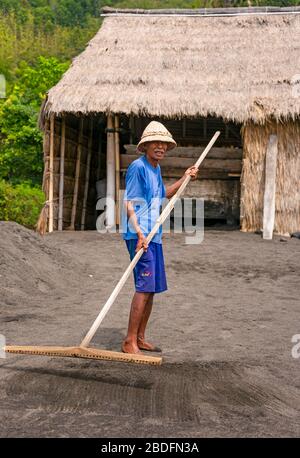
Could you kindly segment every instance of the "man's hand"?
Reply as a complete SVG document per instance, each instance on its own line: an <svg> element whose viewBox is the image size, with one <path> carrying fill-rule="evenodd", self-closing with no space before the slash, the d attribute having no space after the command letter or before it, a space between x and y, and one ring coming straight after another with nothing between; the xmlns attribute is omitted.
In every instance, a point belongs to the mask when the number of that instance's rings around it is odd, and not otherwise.
<svg viewBox="0 0 300 458"><path fill-rule="evenodd" d="M193 166L189 167L185 172L184 177L189 176L191 176L191 180L193 181L198 178L197 177L197 176L199 169L197 167Z"/></svg>
<svg viewBox="0 0 300 458"><path fill-rule="evenodd" d="M168 199L172 197L177 191L180 187L186 178L187 176L191 176L191 180L195 180L197 177L198 172L198 168L194 166L192 166L187 169L182 177L177 181L171 185L167 186L166 189L166 196Z"/></svg>
<svg viewBox="0 0 300 458"><path fill-rule="evenodd" d="M138 234L138 241L136 247L135 252L138 252L142 247L147 253L148 245L148 244L145 236L140 232Z"/></svg>

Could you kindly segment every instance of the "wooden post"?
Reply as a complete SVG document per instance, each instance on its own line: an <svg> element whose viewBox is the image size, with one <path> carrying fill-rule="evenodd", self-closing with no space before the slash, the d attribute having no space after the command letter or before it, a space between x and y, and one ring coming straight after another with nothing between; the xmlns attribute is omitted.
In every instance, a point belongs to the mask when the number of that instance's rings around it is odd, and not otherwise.
<svg viewBox="0 0 300 458"><path fill-rule="evenodd" d="M225 139L228 140L229 136L229 128L228 124L225 124Z"/></svg>
<svg viewBox="0 0 300 458"><path fill-rule="evenodd" d="M107 172L107 186L106 199L107 197L106 206L106 227L113 227L115 224L115 169L115 158L114 135L113 131L114 125L113 117L110 113L107 117Z"/></svg>
<svg viewBox="0 0 300 458"><path fill-rule="evenodd" d="M133 115L130 115L129 120L130 137L130 144L133 144L133 140L134 124L134 119Z"/></svg>
<svg viewBox="0 0 300 458"><path fill-rule="evenodd" d="M115 139L115 175L116 197L116 224L118 225L120 224L119 211L119 204L120 182L120 148L119 125L119 116L115 115L114 119L115 131L114 135Z"/></svg>
<svg viewBox="0 0 300 458"><path fill-rule="evenodd" d="M86 211L88 192L89 188L89 184L90 168L92 151L93 131L93 120L91 117L90 124L90 128L88 142L88 150L86 167L85 186L84 192L83 205L81 221L81 230L85 230L85 223Z"/></svg>
<svg viewBox="0 0 300 458"><path fill-rule="evenodd" d="M62 118L61 134L61 138L60 159L60 172L59 193L59 204L58 225L58 230L61 231L63 230L63 216L64 194L64 171L65 149L65 117Z"/></svg>
<svg viewBox="0 0 300 458"><path fill-rule="evenodd" d="M185 117L182 121L182 137L185 138L186 136L186 119Z"/></svg>
<svg viewBox="0 0 300 458"><path fill-rule="evenodd" d="M50 121L50 144L49 177L49 233L53 232L53 190L54 168L54 125L55 119L54 114L51 114Z"/></svg>
<svg viewBox="0 0 300 458"><path fill-rule="evenodd" d="M75 230L75 223L77 206L78 192L79 185L80 169L80 164L82 147L83 127L83 119L81 116L80 120L80 124L78 137L77 154L76 166L75 175L75 181L73 199L71 217L71 221L70 228L71 230Z"/></svg>
<svg viewBox="0 0 300 458"><path fill-rule="evenodd" d="M101 170L101 162L102 144L102 135L101 122L101 118L99 123L100 127L100 133L98 139L97 138L98 143L98 147L97 170L96 177L97 181L100 180Z"/></svg>
<svg viewBox="0 0 300 458"><path fill-rule="evenodd" d="M275 219L275 202L276 180L276 174L277 156L278 146L277 135L270 135L269 142L267 148L266 154L265 171L265 188L264 197L263 220L263 238L268 240L272 239Z"/></svg>
<svg viewBox="0 0 300 458"><path fill-rule="evenodd" d="M207 118L204 118L203 121L203 136L205 140L207 137Z"/></svg>

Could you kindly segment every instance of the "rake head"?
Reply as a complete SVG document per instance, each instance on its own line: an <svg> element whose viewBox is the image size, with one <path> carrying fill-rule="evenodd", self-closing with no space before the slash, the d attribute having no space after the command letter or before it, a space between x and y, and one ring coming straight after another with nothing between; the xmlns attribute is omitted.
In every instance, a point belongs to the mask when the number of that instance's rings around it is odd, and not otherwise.
<svg viewBox="0 0 300 458"><path fill-rule="evenodd" d="M44 346L5 346L4 350L9 353L48 356L68 357L92 359L109 360L124 362L142 364L159 365L163 362L161 357L148 356L141 354L133 354L110 351L84 347L66 347Z"/></svg>

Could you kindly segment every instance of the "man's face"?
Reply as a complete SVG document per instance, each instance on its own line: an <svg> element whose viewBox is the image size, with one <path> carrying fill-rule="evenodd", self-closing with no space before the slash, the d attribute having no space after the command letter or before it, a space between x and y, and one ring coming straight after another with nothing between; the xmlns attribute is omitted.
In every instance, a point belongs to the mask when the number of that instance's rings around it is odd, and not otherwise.
<svg viewBox="0 0 300 458"><path fill-rule="evenodd" d="M168 145L167 142L157 141L151 141L153 142L149 142L145 143L145 145L144 149L147 156L156 161L163 159L167 150Z"/></svg>

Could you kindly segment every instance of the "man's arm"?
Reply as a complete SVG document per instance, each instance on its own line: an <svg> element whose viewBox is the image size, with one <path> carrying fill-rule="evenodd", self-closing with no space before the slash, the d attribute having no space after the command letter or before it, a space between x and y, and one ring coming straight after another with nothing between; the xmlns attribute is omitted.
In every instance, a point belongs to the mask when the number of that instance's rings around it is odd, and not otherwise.
<svg viewBox="0 0 300 458"><path fill-rule="evenodd" d="M197 178L198 168L197 168L194 166L192 166L187 169L182 177L172 185L166 187L166 198L170 198L175 194L182 184L187 176L190 175L193 181L194 180Z"/></svg>
<svg viewBox="0 0 300 458"><path fill-rule="evenodd" d="M135 213L134 208L131 201L125 201L124 204L126 207L127 215L137 234L138 238L138 241L135 252L139 251L139 249L143 247L144 251L147 251L148 245L145 237L138 223L137 217Z"/></svg>

